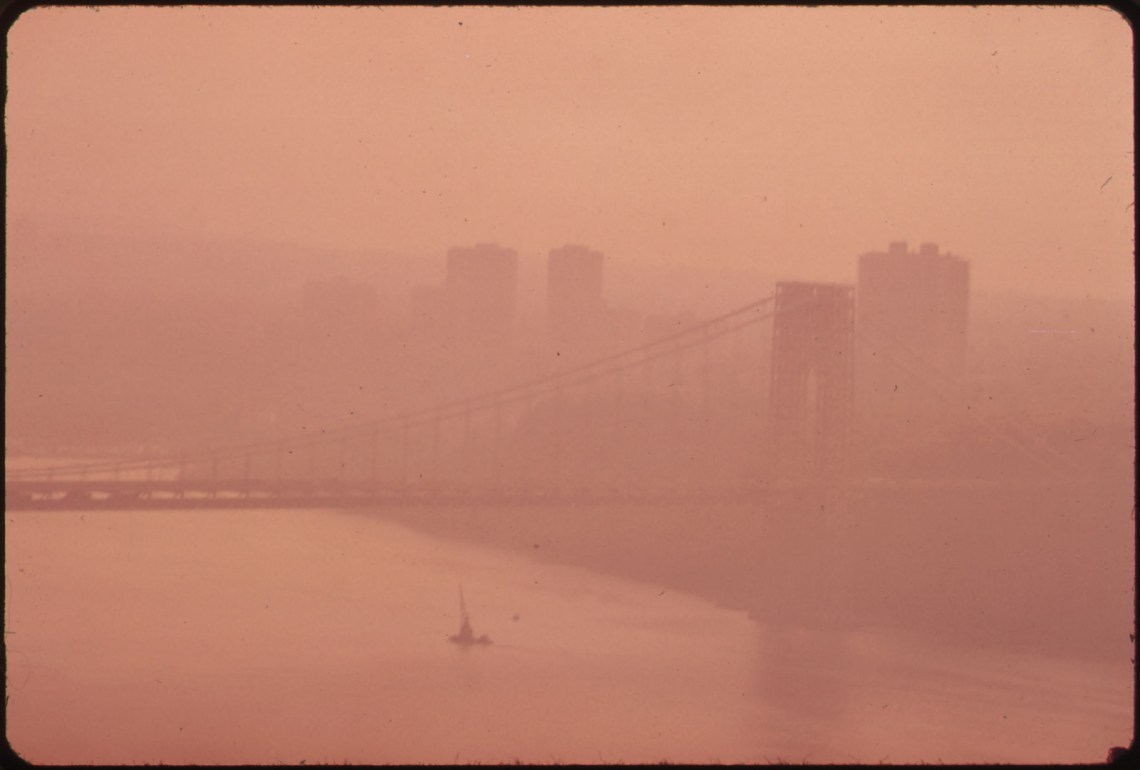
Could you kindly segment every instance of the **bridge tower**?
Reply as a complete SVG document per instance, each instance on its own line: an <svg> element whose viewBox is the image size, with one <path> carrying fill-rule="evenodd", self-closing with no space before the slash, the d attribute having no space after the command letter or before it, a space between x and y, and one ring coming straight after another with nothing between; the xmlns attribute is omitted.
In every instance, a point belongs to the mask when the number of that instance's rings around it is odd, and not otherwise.
<svg viewBox="0 0 1140 770"><path fill-rule="evenodd" d="M846 285L780 281L776 288L773 328L768 430L772 443L772 470L778 479L829 483L842 475L847 465L849 433L853 407L854 373L854 287Z"/></svg>

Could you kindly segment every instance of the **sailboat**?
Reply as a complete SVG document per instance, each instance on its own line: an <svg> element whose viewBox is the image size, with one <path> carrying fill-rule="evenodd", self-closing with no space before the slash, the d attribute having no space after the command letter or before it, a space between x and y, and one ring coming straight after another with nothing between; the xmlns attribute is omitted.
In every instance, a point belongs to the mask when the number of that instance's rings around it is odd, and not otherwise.
<svg viewBox="0 0 1140 770"><path fill-rule="evenodd" d="M461 623L460 628L458 633L447 637L450 642L466 647L476 645L489 645L492 643L489 637L485 634L477 637L474 634L466 608L464 598L462 586L460 586L460 603Z"/></svg>

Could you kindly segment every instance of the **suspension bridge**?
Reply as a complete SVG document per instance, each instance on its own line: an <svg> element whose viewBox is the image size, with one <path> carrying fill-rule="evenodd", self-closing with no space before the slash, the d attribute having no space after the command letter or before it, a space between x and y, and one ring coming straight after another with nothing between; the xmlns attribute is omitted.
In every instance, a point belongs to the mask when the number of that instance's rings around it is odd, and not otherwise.
<svg viewBox="0 0 1140 770"><path fill-rule="evenodd" d="M156 456L5 470L5 501L7 510L401 506L428 505L577 503L695 499L758 499L805 487L878 488L889 482L853 474L856 346L867 342L890 352L891 363L948 405L967 400L953 378L936 370L884 328L855 326L853 288L844 285L786 282L778 285L774 294L645 343L486 392L337 429ZM970 415L990 436L1057 479L1078 477L1078 471L1028 428L999 420L993 407ZM979 487L988 483L958 478L892 482L905 486ZM765 341L771 355L767 371L747 354Z"/></svg>

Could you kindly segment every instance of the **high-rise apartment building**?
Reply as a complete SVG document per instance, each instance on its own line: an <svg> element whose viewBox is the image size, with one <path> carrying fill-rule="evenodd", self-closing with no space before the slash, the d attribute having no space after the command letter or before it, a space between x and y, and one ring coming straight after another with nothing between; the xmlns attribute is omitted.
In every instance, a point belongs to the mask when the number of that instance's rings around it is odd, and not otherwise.
<svg viewBox="0 0 1140 770"><path fill-rule="evenodd" d="M459 334L494 342L504 342L509 339L515 316L518 255L516 251L494 244L482 243L471 247L453 247L447 252L447 270L444 292L447 311L455 331Z"/></svg>
<svg viewBox="0 0 1140 770"><path fill-rule="evenodd" d="M602 294L604 255L581 245L567 245L550 251L548 258L547 285L548 328L552 342L560 346L592 341L604 321L605 306Z"/></svg>
<svg viewBox="0 0 1140 770"><path fill-rule="evenodd" d="M969 293L969 264L965 259L939 250L937 244L923 243L916 252L909 252L906 242L893 242L886 252L870 252L859 256L856 307L856 318L863 346L870 345L878 362L867 362L871 366L882 366L886 359L909 360L913 367L919 362L945 376L957 377L964 373L966 362Z"/></svg>

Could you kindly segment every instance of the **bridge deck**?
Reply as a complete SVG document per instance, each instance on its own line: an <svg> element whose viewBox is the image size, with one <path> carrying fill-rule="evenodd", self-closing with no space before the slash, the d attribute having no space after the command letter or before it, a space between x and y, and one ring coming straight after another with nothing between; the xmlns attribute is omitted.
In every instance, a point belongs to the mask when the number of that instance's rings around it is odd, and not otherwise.
<svg viewBox="0 0 1140 770"><path fill-rule="evenodd" d="M160 480L40 479L5 481L5 508L10 511L47 510L240 508L330 508L438 505L516 505L683 502L757 502L790 495L860 498L875 494L913 490L969 491L983 493L1046 488L1042 483L969 480L868 480L820 485L809 481L774 483L755 482L715 488L576 488L568 485L560 489L474 487L457 484L421 485L385 485L370 481L320 480ZM1057 489L1079 483L1054 481L1049 486Z"/></svg>

